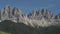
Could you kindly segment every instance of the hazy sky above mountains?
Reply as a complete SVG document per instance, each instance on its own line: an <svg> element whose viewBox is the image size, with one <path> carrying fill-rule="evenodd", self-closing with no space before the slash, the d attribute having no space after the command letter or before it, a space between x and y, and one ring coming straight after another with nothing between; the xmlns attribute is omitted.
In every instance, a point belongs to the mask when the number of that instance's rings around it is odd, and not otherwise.
<svg viewBox="0 0 60 34"><path fill-rule="evenodd" d="M0 0L0 9L4 8L6 5L10 5L10 6L18 8L25 12L27 14L33 10L38 10L44 8L45 8L57 14L60 13L60 0Z"/></svg>

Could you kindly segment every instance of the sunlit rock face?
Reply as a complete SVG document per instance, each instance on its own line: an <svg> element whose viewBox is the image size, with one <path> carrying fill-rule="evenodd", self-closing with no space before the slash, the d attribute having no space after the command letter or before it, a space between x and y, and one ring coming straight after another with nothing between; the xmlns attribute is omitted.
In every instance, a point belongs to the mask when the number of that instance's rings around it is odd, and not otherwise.
<svg viewBox="0 0 60 34"><path fill-rule="evenodd" d="M0 23L1 21L1 9L0 11Z"/></svg>
<svg viewBox="0 0 60 34"><path fill-rule="evenodd" d="M55 19L60 19L60 14L59 14L55 16Z"/></svg>
<svg viewBox="0 0 60 34"><path fill-rule="evenodd" d="M47 27L52 25L56 25L60 24L60 14L56 15L54 14L50 11L46 9L37 10L33 10L32 12L27 15L26 15L19 9L15 7L14 8L10 6L8 6L4 7L4 8L0 10L0 22L6 20L10 20L17 23L17 22L21 22L27 25L35 27L40 27L38 26Z"/></svg>
<svg viewBox="0 0 60 34"><path fill-rule="evenodd" d="M53 25L55 25L60 24L60 20L58 20L60 16L58 15L53 14L52 12L46 9L42 9L42 10L33 11L32 13L28 14L28 18L30 19L31 23L29 23L33 26L37 26L40 27L38 26L47 27Z"/></svg>
<svg viewBox="0 0 60 34"><path fill-rule="evenodd" d="M1 10L0 13L0 19L1 17L0 21L1 19L2 21L5 20L11 20L15 22L20 22L20 19L21 21L24 16L23 12L17 8L12 8L11 6L7 6Z"/></svg>
<svg viewBox="0 0 60 34"><path fill-rule="evenodd" d="M23 15L22 11L17 8L13 8L12 13L14 20L17 20L15 21L19 22L23 19L21 18L24 18L24 13Z"/></svg>
<svg viewBox="0 0 60 34"><path fill-rule="evenodd" d="M12 8L9 6L7 6L1 10L1 20L9 20L11 16Z"/></svg>
<svg viewBox="0 0 60 34"><path fill-rule="evenodd" d="M52 19L54 15L52 15L54 14L46 9L44 9L40 10L34 11L28 15L29 18L34 19L40 20L40 19L44 18L48 19Z"/></svg>

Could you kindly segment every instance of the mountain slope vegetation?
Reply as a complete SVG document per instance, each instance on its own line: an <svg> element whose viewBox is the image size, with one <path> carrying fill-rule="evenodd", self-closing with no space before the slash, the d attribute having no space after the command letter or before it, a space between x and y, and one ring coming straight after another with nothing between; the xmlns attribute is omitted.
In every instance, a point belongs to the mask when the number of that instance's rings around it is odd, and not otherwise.
<svg viewBox="0 0 60 34"><path fill-rule="evenodd" d="M16 23L9 20L5 20L5 21L0 22L0 33L2 34L6 34L4 33L9 34L60 34L60 26L55 26L43 27L38 27L40 28L28 26L22 23Z"/></svg>

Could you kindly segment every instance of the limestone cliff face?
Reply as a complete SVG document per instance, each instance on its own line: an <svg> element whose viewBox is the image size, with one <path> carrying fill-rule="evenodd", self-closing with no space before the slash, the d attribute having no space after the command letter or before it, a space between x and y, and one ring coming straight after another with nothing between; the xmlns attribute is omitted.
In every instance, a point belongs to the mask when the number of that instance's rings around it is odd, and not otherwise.
<svg viewBox="0 0 60 34"><path fill-rule="evenodd" d="M47 10L48 9L44 9L40 10L34 11L28 15L29 18L34 19L40 20L40 19L44 18L48 19L52 19L54 16L52 12Z"/></svg>
<svg viewBox="0 0 60 34"><path fill-rule="evenodd" d="M6 20L10 20L17 23L17 22L21 22L27 25L35 27L38 26L36 27L42 26L42 27L54 25L60 24L60 14L56 15L55 15L50 11L46 9L36 10L35 12L35 10L31 13L30 13L27 15L26 15L19 9L14 7L13 9L11 6L6 6L6 7L0 10L0 22Z"/></svg>
<svg viewBox="0 0 60 34"><path fill-rule="evenodd" d="M1 20L0 18L1 21L6 20L11 20L15 22L20 22L20 19L21 21L23 17L24 19L24 15L22 11L17 8L12 8L11 6L7 6L0 11L0 16Z"/></svg>
<svg viewBox="0 0 60 34"><path fill-rule="evenodd" d="M60 24L60 15L56 15L54 14L50 11L46 9L42 9L42 10L33 11L32 13L28 14L28 18L30 19L31 23L29 23L33 26L38 26L47 27L48 26Z"/></svg>

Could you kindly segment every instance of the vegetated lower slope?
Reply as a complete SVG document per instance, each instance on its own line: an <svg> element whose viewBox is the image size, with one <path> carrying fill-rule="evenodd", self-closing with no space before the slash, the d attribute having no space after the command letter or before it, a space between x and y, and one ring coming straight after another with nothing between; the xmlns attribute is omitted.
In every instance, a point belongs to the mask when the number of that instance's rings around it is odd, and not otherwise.
<svg viewBox="0 0 60 34"><path fill-rule="evenodd" d="M7 33L16 34L33 34L31 33L33 30L33 28L25 25L26 24L20 23L15 23L11 21L7 20L6 20L0 23L0 31L9 32Z"/></svg>
<svg viewBox="0 0 60 34"><path fill-rule="evenodd" d="M1 34L3 33L3 34L7 33L10 34L60 34L60 26L53 26L45 27L41 27L37 28L37 27L34 28L30 26L28 26L22 23L16 23L9 20L5 20L5 21L0 22L0 28ZM6 33L4 33L4 32L5 32Z"/></svg>
<svg viewBox="0 0 60 34"><path fill-rule="evenodd" d="M9 34L11 33L0 31L0 34Z"/></svg>

